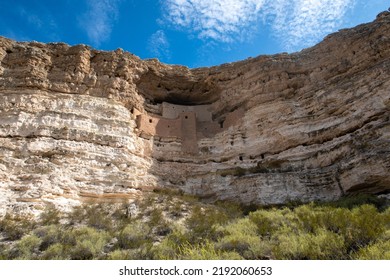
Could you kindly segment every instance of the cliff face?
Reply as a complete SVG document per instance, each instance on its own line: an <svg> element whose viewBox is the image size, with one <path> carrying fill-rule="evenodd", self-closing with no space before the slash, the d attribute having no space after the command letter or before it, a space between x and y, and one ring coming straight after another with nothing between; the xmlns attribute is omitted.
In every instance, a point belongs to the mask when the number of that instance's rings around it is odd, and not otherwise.
<svg viewBox="0 0 390 280"><path fill-rule="evenodd" d="M282 203L292 200L330 200L353 192L387 193L390 189L390 12L384 12L373 22L327 36L320 44L298 53L264 56L210 68L190 69L180 66L164 65L155 60L144 61L122 50L111 52L96 51L82 45L72 47L64 44L21 43L0 37L0 215L8 211L38 211L45 202L52 202L61 207L67 207L89 198L110 199L133 198L152 188L171 187L212 199L231 199L247 204L267 204Z"/></svg>

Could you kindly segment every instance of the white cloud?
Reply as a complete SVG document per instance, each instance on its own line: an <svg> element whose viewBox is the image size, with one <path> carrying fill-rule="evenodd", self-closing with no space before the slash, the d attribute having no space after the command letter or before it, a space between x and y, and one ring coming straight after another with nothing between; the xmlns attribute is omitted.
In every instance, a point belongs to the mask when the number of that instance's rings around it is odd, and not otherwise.
<svg viewBox="0 0 390 280"><path fill-rule="evenodd" d="M260 27L259 21L263 20L264 25L269 25L275 34L285 46L286 50L293 50L302 45L308 46L318 41L326 34L335 30L348 9L352 7L355 0L232 0L166 0L164 6L166 14L165 20L178 28L186 30L201 39L209 39L221 42L232 42L248 38L249 34L255 32L256 27Z"/></svg>
<svg viewBox="0 0 390 280"><path fill-rule="evenodd" d="M178 27L186 29L191 29L197 33L199 38L204 39L213 39L217 41L230 42L238 37L240 33L252 23L257 20L257 14L260 10L266 0L167 0L165 6L167 20Z"/></svg>
<svg viewBox="0 0 390 280"><path fill-rule="evenodd" d="M103 42L109 39L112 31L112 26L118 15L119 10L119 4L120 0L87 0L88 10L80 19L80 25L86 32L90 41L97 47Z"/></svg>
<svg viewBox="0 0 390 280"><path fill-rule="evenodd" d="M287 0L278 0L269 3L263 15L272 15L275 17L271 24L271 26L277 36L289 51L295 50L300 46L311 46L323 38L327 34L331 32L336 31L348 9L353 7L355 0L301 0L292 2Z"/></svg>
<svg viewBox="0 0 390 280"><path fill-rule="evenodd" d="M160 59L170 59L170 56L171 57L169 48L170 46L169 42L163 30L159 30L150 36L148 43L148 48L151 53Z"/></svg>

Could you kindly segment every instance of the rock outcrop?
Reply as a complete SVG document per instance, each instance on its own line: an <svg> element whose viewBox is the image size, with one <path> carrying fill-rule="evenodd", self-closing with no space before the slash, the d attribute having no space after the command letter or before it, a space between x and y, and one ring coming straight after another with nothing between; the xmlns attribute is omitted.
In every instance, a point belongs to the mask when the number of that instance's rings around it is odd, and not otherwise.
<svg viewBox="0 0 390 280"><path fill-rule="evenodd" d="M332 200L349 193L364 192L380 194L390 192L390 12L380 13L374 22L343 30L328 36L320 44L297 53L255 57L242 61L209 68L189 69L183 66L165 65L155 60L143 60L120 49L113 52L98 51L82 45L23 43L0 37L0 215L8 211L39 211L47 201L64 208L75 205L86 199L128 199L142 195L143 191L155 188L177 188L189 193L211 199L233 200L246 204L275 204L290 201Z"/></svg>

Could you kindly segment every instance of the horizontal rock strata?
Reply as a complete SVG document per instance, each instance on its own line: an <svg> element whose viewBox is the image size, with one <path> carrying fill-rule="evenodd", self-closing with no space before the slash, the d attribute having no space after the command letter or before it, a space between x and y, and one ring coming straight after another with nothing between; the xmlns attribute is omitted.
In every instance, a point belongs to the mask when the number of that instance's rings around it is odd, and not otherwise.
<svg viewBox="0 0 390 280"><path fill-rule="evenodd" d="M0 37L0 215L8 211L39 211L45 203L52 202L65 209L86 199L126 199L138 197L145 191L155 188L178 188L188 193L211 199L232 200L247 204L274 204L292 201L333 200L345 194L361 192L388 194L390 187L390 12L383 12L374 22L343 30L328 36L320 44L297 53L263 56L209 68L189 69L181 66L165 65L155 60L143 60L119 49L113 52L98 51L82 45L23 43Z"/></svg>

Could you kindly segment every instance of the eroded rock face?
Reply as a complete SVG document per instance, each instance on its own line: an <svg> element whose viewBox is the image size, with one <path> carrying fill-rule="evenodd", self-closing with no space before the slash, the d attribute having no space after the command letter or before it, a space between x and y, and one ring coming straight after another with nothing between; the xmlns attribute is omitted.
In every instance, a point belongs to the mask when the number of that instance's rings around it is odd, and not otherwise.
<svg viewBox="0 0 390 280"><path fill-rule="evenodd" d="M306 201L335 199L345 194L358 192L387 193L390 189L390 13L384 12L373 22L330 35L314 47L298 53L264 56L210 68L190 69L180 66L164 65L155 60L143 61L137 57L121 50L110 52L97 51L82 45L72 47L64 44L19 43L5 38L0 39L0 215L8 211L39 211L46 202L52 202L65 209L88 198L111 199L129 199L142 195L142 191L164 187L179 188L186 192L213 199L227 199L249 204L273 204L296 200Z"/></svg>

